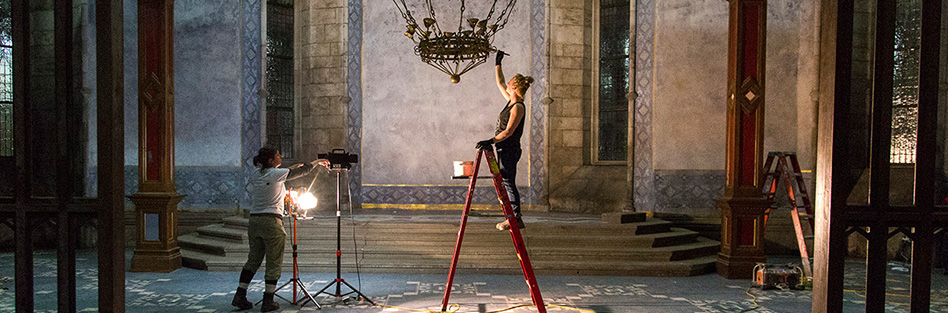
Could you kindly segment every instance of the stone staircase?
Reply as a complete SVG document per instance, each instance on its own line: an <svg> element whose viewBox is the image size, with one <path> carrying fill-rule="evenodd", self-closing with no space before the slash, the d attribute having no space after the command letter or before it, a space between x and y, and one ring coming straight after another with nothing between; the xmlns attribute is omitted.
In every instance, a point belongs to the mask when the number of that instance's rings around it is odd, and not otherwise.
<svg viewBox="0 0 948 313"><path fill-rule="evenodd" d="M597 220L572 221L536 220L526 219L527 227L522 232L535 272L544 275L673 276L690 276L714 272L719 242L700 237L696 232L672 227L670 222L654 219L629 224L607 224ZM359 270L363 272L408 273L446 273L451 261L458 230L459 217L451 215L425 221L393 219L389 217L347 219L342 220L342 271L346 273L356 272L356 243L358 247ZM248 249L246 230L249 220L236 216L224 218L222 223L199 227L195 232L178 236L184 266L211 271L239 271L246 260ZM460 273L519 274L521 270L509 233L494 229L497 218L488 219L471 217L468 221L458 267ZM335 272L336 219L332 217L318 217L313 220L300 221L298 230L299 266L302 272ZM292 265L292 227L287 223L288 240L284 262L285 271Z"/></svg>

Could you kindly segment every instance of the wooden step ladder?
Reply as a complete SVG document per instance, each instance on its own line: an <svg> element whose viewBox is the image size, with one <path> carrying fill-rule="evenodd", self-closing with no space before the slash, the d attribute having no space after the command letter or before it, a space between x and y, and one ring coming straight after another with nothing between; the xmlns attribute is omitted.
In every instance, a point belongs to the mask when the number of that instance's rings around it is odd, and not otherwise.
<svg viewBox="0 0 948 313"><path fill-rule="evenodd" d="M801 219L806 219L812 235L814 228L814 221L813 208L795 152L769 152L764 166L765 174L763 178L764 194L771 203L770 207L765 211L763 224L765 228L770 212L778 206L774 200L778 183L782 177L786 187L787 199L791 209L791 214L804 273L808 277L812 277L812 269L806 239L811 239L813 236L805 236ZM777 162L774 164L775 158ZM800 211L801 207L804 211Z"/></svg>
<svg viewBox="0 0 948 313"><path fill-rule="evenodd" d="M454 277L468 216L491 216L482 214L474 214L470 210L480 163L482 155L486 157L498 197L502 205L503 215L492 215L505 217L509 224L510 232L523 272L531 297L539 313L545 313L546 311L530 261L520 231L518 221L514 214L504 186L497 161L492 148L488 147L484 149L479 149L473 166L473 173L470 177L470 183L462 216L455 248L446 284L442 305L442 313L447 310Z"/></svg>

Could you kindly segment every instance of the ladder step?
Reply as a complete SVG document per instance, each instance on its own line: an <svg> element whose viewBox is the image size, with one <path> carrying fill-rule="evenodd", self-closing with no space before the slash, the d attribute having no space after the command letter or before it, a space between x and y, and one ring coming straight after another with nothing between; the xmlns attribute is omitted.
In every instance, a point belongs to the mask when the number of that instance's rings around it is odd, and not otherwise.
<svg viewBox="0 0 948 313"><path fill-rule="evenodd" d="M811 215L804 213L800 213L799 216L801 218L810 219L814 219L815 217Z"/></svg>
<svg viewBox="0 0 948 313"><path fill-rule="evenodd" d="M814 239L814 236L804 236L804 239Z"/></svg>
<svg viewBox="0 0 948 313"><path fill-rule="evenodd" d="M473 211L471 211L471 212L467 214L467 216L474 217L510 217L513 215L501 214L487 214L477 213Z"/></svg>

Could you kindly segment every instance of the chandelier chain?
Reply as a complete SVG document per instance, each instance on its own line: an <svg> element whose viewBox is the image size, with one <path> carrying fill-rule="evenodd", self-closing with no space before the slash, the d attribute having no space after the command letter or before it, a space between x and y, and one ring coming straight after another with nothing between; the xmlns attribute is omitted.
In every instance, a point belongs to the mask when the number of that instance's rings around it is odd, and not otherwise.
<svg viewBox="0 0 948 313"><path fill-rule="evenodd" d="M461 3L460 10L458 28L458 34L460 34L462 30L463 26L464 16L465 6L465 2L466 1L462 0L459 2Z"/></svg>
<svg viewBox="0 0 948 313"><path fill-rule="evenodd" d="M409 11L406 4L405 5L405 0L401 0L402 4L402 7L398 7L398 3L394 0L393 1L395 4L402 16L406 21L409 25L418 25L415 19L411 14L411 13L410 9ZM403 6L405 9L403 12L402 8Z"/></svg>

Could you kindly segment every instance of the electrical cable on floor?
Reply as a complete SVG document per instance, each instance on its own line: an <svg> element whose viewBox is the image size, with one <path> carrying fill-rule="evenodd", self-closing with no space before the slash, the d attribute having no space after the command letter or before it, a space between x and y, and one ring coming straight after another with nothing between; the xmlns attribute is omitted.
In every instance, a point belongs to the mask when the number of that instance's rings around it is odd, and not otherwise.
<svg viewBox="0 0 948 313"><path fill-rule="evenodd" d="M362 290L361 279L361 272L360 267L361 259L359 259L358 246L356 236L356 221L355 223L352 207L351 188L347 188L348 203L350 216L354 249L354 257L357 275L358 287L359 290ZM348 174L346 184L349 185ZM363 259L365 255L363 252Z"/></svg>
<svg viewBox="0 0 948 313"><path fill-rule="evenodd" d="M459 312L460 306L459 304L451 304L448 311L438 311L419 309L412 309L389 305L380 304L376 304L376 306L401 310L413 312L436 313L443 313L447 312L452 313L475 313L473 312ZM547 307L553 307L562 309L578 311L578 312L595 313L595 311L591 310L550 304L546 304ZM482 312L477 313L498 313L507 311L522 307L534 306L534 304L521 304L498 310Z"/></svg>
<svg viewBox="0 0 948 313"><path fill-rule="evenodd" d="M749 286L745 293L753 298L754 307L746 309L739 311L741 313L745 312L749 312L760 308L760 306L757 301L757 297L754 295L750 293L751 288L753 288L753 286Z"/></svg>

